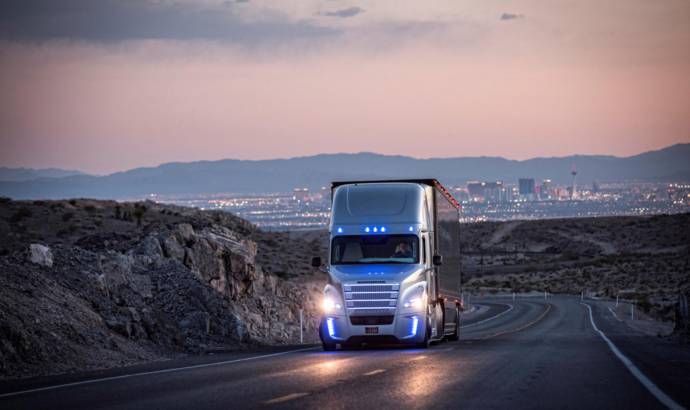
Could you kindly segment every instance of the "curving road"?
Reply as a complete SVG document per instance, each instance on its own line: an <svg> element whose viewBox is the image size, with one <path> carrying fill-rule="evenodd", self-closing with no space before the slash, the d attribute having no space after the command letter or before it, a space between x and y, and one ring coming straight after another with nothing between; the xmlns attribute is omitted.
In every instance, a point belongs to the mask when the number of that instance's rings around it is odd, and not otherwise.
<svg viewBox="0 0 690 410"><path fill-rule="evenodd" d="M585 408L657 408L690 406L690 349L662 342L637 333L615 319L605 307L589 300L593 312L577 298L556 297L547 299L501 300L482 299L483 312L463 322L461 341L440 343L427 350L390 348L368 349L324 353L317 346L290 351L271 350L259 352L216 355L79 375L0 383L0 409L50 409L61 408L107 409L304 408Z"/></svg>

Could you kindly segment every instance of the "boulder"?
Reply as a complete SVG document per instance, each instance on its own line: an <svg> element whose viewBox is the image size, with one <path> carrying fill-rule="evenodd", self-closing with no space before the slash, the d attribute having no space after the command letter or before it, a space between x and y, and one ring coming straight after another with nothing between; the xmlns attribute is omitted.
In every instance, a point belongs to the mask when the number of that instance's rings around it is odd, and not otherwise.
<svg viewBox="0 0 690 410"><path fill-rule="evenodd" d="M30 261L36 264L48 267L53 267L53 256L51 251L49 247L39 244L30 244Z"/></svg>

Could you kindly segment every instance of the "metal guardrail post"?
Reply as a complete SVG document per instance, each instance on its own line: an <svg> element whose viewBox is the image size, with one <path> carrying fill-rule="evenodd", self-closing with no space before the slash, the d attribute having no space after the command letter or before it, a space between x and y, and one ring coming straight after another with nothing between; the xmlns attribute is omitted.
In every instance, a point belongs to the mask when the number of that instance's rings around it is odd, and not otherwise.
<svg viewBox="0 0 690 410"><path fill-rule="evenodd" d="M299 312L300 322L300 344L303 344L303 308L300 308Z"/></svg>
<svg viewBox="0 0 690 410"><path fill-rule="evenodd" d="M635 302L631 303L631 320L634 320L634 314Z"/></svg>

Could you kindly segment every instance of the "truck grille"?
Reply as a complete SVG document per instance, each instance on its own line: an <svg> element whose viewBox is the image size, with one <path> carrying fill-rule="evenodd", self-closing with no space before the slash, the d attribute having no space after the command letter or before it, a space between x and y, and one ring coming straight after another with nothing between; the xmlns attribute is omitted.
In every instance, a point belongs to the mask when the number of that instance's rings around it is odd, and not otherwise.
<svg viewBox="0 0 690 410"><path fill-rule="evenodd" d="M347 309L362 310L373 309L380 310L395 309L398 297L399 284L346 284L343 287Z"/></svg>

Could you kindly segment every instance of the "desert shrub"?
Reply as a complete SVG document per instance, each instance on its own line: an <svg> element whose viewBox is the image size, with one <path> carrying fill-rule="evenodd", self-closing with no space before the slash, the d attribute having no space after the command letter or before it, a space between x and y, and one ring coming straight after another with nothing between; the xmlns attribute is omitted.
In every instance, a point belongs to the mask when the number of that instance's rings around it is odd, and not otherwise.
<svg viewBox="0 0 690 410"><path fill-rule="evenodd" d="M639 301L637 305L644 313L648 314L653 306L648 297L645 297L640 300Z"/></svg>
<svg viewBox="0 0 690 410"><path fill-rule="evenodd" d="M88 205L87 205L83 208L88 212L92 212L96 210L95 206L90 204Z"/></svg>
<svg viewBox="0 0 690 410"><path fill-rule="evenodd" d="M147 207L145 205L135 204L135 209L133 212L133 216L136 218L137 222L137 226L141 226L142 221L145 213L147 211Z"/></svg>
<svg viewBox="0 0 690 410"><path fill-rule="evenodd" d="M10 221L15 223L32 216L32 212L29 208L25 207L21 207L11 216Z"/></svg>
<svg viewBox="0 0 690 410"><path fill-rule="evenodd" d="M8 203L12 201L12 199L8 197L0 197L0 204L3 204Z"/></svg>
<svg viewBox="0 0 690 410"><path fill-rule="evenodd" d="M75 206L77 205L77 203L76 199L71 199L68 201L70 205Z"/></svg>
<svg viewBox="0 0 690 410"><path fill-rule="evenodd" d="M65 212L62 217L62 221L66 222L70 220L70 219L74 217L74 213L72 212Z"/></svg>

